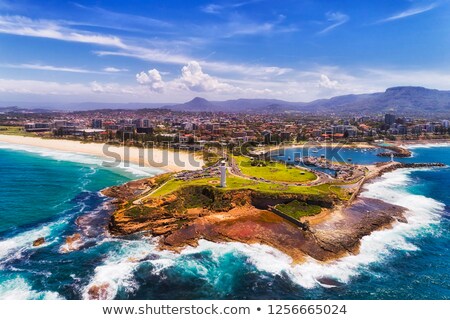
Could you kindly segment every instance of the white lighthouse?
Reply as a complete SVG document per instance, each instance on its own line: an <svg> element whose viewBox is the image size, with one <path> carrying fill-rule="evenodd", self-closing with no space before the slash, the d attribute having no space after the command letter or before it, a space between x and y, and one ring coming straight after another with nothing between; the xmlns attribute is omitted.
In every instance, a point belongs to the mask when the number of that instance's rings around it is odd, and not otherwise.
<svg viewBox="0 0 450 320"><path fill-rule="evenodd" d="M223 188L227 187L226 186L226 162L224 161L222 161L220 165L220 175L221 173L220 186Z"/></svg>

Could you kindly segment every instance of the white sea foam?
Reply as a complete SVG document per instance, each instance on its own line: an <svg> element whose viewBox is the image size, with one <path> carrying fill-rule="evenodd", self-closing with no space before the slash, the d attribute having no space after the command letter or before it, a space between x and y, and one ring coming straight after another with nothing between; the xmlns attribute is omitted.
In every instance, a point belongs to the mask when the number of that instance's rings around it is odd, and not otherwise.
<svg viewBox="0 0 450 320"><path fill-rule="evenodd" d="M123 173L130 174L136 177L143 177L156 175L162 172L159 168L141 167L139 165L132 163L125 163L121 162L119 165L112 167L105 166L103 165L105 158L78 152L70 152L54 150L42 147L30 146L0 142L0 149L4 149L28 152L40 155L40 156L50 158L58 161L62 161L92 165L109 169L119 173Z"/></svg>
<svg viewBox="0 0 450 320"><path fill-rule="evenodd" d="M35 290L28 284L26 280L21 277L17 277L12 279L7 280L0 283L0 300L56 300L62 299L57 292L53 292L47 291L39 292Z"/></svg>
<svg viewBox="0 0 450 320"><path fill-rule="evenodd" d="M50 239L51 233L63 226L62 225L68 223L64 219L56 222L47 224L31 230L23 232L15 236L0 241L0 263L8 260L13 259L20 258L25 250L29 250L43 247L52 244L57 238ZM44 244L38 247L33 247L33 240L43 237L47 240Z"/></svg>
<svg viewBox="0 0 450 320"><path fill-rule="evenodd" d="M306 288L313 288L319 285L326 286L319 283L320 278L330 278L346 284L353 278L365 272L373 273L369 268L371 264L381 262L399 251L413 251L420 250L409 240L431 230L431 226L439 222L440 213L444 210L444 205L436 200L408 192L407 188L413 181L410 174L414 169L402 169L387 174L367 186L362 196L381 200L405 207L408 223L397 223L390 229L376 231L361 240L360 252L356 255L347 256L330 263L321 263L311 258L303 264L295 265L290 257L278 250L266 245L256 244L252 245L234 242L226 243L215 243L200 239L198 247L187 247L179 254L166 251L157 251L155 242L145 240L133 241L123 241L119 250L110 253L104 264L95 269L95 274L88 286L84 289L83 298L89 298L88 289L94 285L107 284L106 298L110 299L115 298L120 288L133 292L139 287L134 278L133 273L141 263L151 263L154 267L152 273L158 274L164 269L175 266L183 269L214 284L218 276L224 271L211 272L211 268L220 268L220 260L224 255L232 253L246 257L247 261L255 266L258 270L275 275L286 276L296 283ZM211 266L198 259L191 259L191 255L207 253L215 264ZM147 254L156 253L156 257L147 260Z"/></svg>
<svg viewBox="0 0 450 320"><path fill-rule="evenodd" d="M101 288L101 298L108 299L114 299L121 288L128 292L133 292L139 287L134 278L133 273L140 264L143 259L150 253L155 250L155 243L149 240L138 240L134 241L106 239L104 242L108 242L115 241L119 243L120 247L111 251L105 260L102 265L96 267L94 276L89 283L83 290L82 295L84 299L90 299L89 290L94 287Z"/></svg>
<svg viewBox="0 0 450 320"><path fill-rule="evenodd" d="M422 149L439 148L446 147L446 148L450 147L450 142L438 142L438 143L420 144L413 144L403 145L403 147L405 147L409 149Z"/></svg>
<svg viewBox="0 0 450 320"><path fill-rule="evenodd" d="M405 169L389 173L373 183L367 186L367 191L363 192L363 196L378 199L407 208L406 215L409 223L396 223L392 229L377 231L362 239L359 254L344 257L331 263L321 263L312 259L300 265L293 265L291 258L283 253L271 247L263 245L250 245L239 243L225 243L219 244L201 240L198 247L185 249L181 254L188 254L212 251L215 257L235 251L248 257L248 262L252 263L258 270L278 275L287 275L296 283L306 288L312 288L320 284L318 280L322 278L331 278L343 283L347 283L362 272L370 272L368 268L371 264L383 261L397 251L414 251L419 249L408 240L430 230L430 226L439 222L439 215L444 209L444 205L436 200L419 195L410 194L405 188L412 182L410 175L411 169Z"/></svg>
<svg viewBox="0 0 450 320"><path fill-rule="evenodd" d="M287 274L297 283L306 288L312 288L318 284L317 280L321 278L331 278L346 283L353 277L365 271L370 264L382 261L390 256L396 251L414 251L419 249L408 240L428 230L431 225L439 222L439 215L444 209L444 204L430 198L409 193L406 188L412 181L410 175L411 170L405 169L385 174L382 178L367 186L361 196L382 200L386 202L402 206L408 209L406 213L408 224L398 223L391 229L376 231L362 239L359 254L345 257L330 263L324 264L312 260L301 265L291 266L289 259L277 259L278 273L282 270ZM260 265L261 255L251 255L257 261L255 265ZM271 271L266 267L265 271Z"/></svg>

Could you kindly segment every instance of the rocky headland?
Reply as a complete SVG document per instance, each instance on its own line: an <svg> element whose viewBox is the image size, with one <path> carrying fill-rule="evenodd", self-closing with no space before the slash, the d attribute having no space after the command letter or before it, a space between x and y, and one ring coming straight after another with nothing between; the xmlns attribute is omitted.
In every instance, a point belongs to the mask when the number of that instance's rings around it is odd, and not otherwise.
<svg viewBox="0 0 450 320"><path fill-rule="evenodd" d="M136 204L135 198L156 186L167 177L159 176L152 178L133 181L120 186L105 189L103 193L111 198L117 209L111 216L108 227L109 233L113 236L126 236L138 233L145 235L159 237L159 248L163 250L179 251L188 246L196 246L201 239L217 242L233 241L251 244L257 243L272 246L292 257L294 263L300 263L309 257L325 262L350 254L358 253L361 238L383 228L390 228L393 223L407 223L404 213L406 209L378 200L354 196L349 204L330 194L320 195L285 193L267 193L251 190L223 190L214 186L185 186L165 196L149 198L143 203ZM279 215L273 208L278 205L290 203L295 200L310 206L318 206L322 209L318 214L301 217L298 223L293 223ZM427 164L391 162L373 166L371 173L360 183L357 194L362 187L364 182L390 171L401 168L443 166L439 163Z"/></svg>

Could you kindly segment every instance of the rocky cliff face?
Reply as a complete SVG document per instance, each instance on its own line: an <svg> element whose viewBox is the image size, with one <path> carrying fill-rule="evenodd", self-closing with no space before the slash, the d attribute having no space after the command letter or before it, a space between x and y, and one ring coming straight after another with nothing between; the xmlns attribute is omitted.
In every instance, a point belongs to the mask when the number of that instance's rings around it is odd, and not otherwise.
<svg viewBox="0 0 450 320"><path fill-rule="evenodd" d="M151 198L141 205L132 205L126 201L119 189L112 190L122 196L120 207L113 215L109 225L110 232L114 235L126 235L138 232L146 231L152 235L167 235L194 221L199 218L221 212L228 212L234 208L247 207L254 207L260 210L266 210L271 206L296 200L321 206L325 208L331 208L337 200L330 196L325 197L299 194L266 194L250 190L224 191L211 186L188 186L161 198ZM128 185L124 185L125 192L133 196L132 188ZM111 191L106 194L112 195Z"/></svg>
<svg viewBox="0 0 450 320"><path fill-rule="evenodd" d="M336 206L337 200L332 198L294 194L265 194L249 190L223 191L213 187L201 186L183 188L170 195L149 200L145 204L132 206L122 198L119 208L112 216L109 227L110 232L117 236L123 236L139 232L160 238L160 248L177 251L189 245L196 246L200 238L212 241L234 241L246 243L262 243L276 248L292 257L295 262L301 262L307 257L325 261L357 252L361 238L375 230L389 226L396 221L404 221L403 208L389 205L377 200L361 199L351 208L334 211L330 209ZM297 200L324 207L320 217L304 218L311 228L304 230L267 210L269 206Z"/></svg>

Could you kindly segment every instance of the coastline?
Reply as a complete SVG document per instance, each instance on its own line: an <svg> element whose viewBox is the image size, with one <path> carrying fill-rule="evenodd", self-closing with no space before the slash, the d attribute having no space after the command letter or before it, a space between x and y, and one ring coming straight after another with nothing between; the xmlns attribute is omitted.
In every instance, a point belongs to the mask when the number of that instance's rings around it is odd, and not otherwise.
<svg viewBox="0 0 450 320"><path fill-rule="evenodd" d="M305 147L312 148L316 147L323 148L335 148L337 147L347 149L375 149L379 147L364 142L360 142L353 144L345 144L333 142L320 142L312 141L314 142L296 143L292 143L279 145L275 146L265 147L257 147L254 152L257 153L263 152L267 154L276 151L283 149L301 148Z"/></svg>
<svg viewBox="0 0 450 320"><path fill-rule="evenodd" d="M89 233L99 229L103 223L98 224L88 219L96 214L81 217L75 221L79 235L70 233L71 237L57 244L61 253L57 255L63 259L68 259L73 255L80 255L77 251L84 250L95 243L105 243L112 248L110 253L104 254L105 260L99 261L94 273L85 286L81 288L83 298L98 299L100 294L112 298L117 296L115 291L117 280L102 277L105 269L112 273L125 266L136 266L158 264L162 260L178 265L182 261L203 264L203 259L207 259L211 249L215 255L222 255L227 252L247 258L258 270L276 273L281 272L286 275L286 279L306 288L337 286L345 286L360 273L360 266L373 263L377 264L390 256L387 252L393 252L414 247L410 244L401 241L406 233L417 228L417 212L401 212L409 223L403 223L401 216L390 218L392 208L388 205L378 202L366 203L366 196L372 199L377 196L372 190L368 195L364 189L362 194L355 203L365 201L357 207L352 207L350 211L338 212L338 207L333 208L332 216L325 217L326 213L312 217L317 221L310 221L315 234L300 233L294 227L281 221L269 227L268 223L278 219L269 211L241 208L240 212L233 211L226 215L219 213L205 217L200 221L183 232L177 232L161 245L157 242L160 237L154 237L145 232L137 233L128 237L111 237L107 234L91 239L87 237L84 226ZM364 188L375 189L374 183L384 187L380 190L383 202L397 204L397 200L390 202L391 192L384 196L385 186L398 180L396 177L405 175L408 170L395 170L399 172L388 173L380 179L371 179L364 184ZM201 239L177 248L177 242L197 231L206 232ZM374 220L366 220L372 217L363 210L377 208L380 214L375 214ZM403 201L399 205L411 211L405 204L421 204L417 201ZM132 270L127 269L122 277L130 277L134 280ZM391 189L393 195L400 191L395 184ZM125 248L120 256L116 254L117 248ZM49 235L46 245L50 246L53 240ZM136 189L145 190L144 186L137 184ZM298 250L300 244L308 254ZM300 236L304 240L302 245L297 240ZM366 229L374 227L373 223L379 227L375 230ZM271 235L277 236L279 241L274 241ZM358 234L353 233L354 225L358 230ZM347 215L348 219L344 220L342 215ZM250 233L256 227L258 232ZM148 269L143 268L143 272L148 273ZM405 199L405 194L401 193L401 197ZM136 275L136 279L140 279L140 275ZM99 228L91 229L92 225ZM290 238L287 243L285 236ZM319 242L314 241L313 235ZM171 270L169 265L167 273Z"/></svg>
<svg viewBox="0 0 450 320"><path fill-rule="evenodd" d="M429 139L425 140L406 140L396 141L395 144L401 146L407 146L426 145L437 145L450 144L450 139Z"/></svg>
<svg viewBox="0 0 450 320"><path fill-rule="evenodd" d="M37 137L29 137L10 135L0 135L0 142L43 148L71 153L79 153L109 159L112 163L114 160L114 155L118 156L122 159L128 158L129 162L141 166L161 169L167 171L176 172L184 170L199 170L204 164L203 160L193 154L182 151L175 151L159 149L151 149L151 154L135 147L129 147L127 153L123 147L108 145L107 150L109 157L103 150L105 144L97 143L82 143L79 141L60 139L44 139Z"/></svg>
<svg viewBox="0 0 450 320"><path fill-rule="evenodd" d="M361 239L375 231L391 228L395 222L407 222L404 215L405 208L374 199L359 197L348 206L338 203L329 209L323 209L320 215L304 218L301 222L307 222L308 228L302 228L280 217L264 206L264 195L247 190L235 191L228 194L232 204L229 210L213 210L206 208L188 209L186 214L176 213L170 214L159 208L162 203L167 204L202 190L190 190L185 194L179 193L155 200L149 205L153 208L152 215L147 218L139 215L133 216L124 211L127 202L136 197L136 192L141 192L154 183L153 179L143 179L130 183L106 189L103 193L112 199L119 209L112 214L108 228L112 236L125 236L138 233L159 238L158 249L179 252L188 247L196 247L201 239L217 243L236 242L247 244L260 244L267 245L278 250L291 257L293 264L302 264L310 258L323 263L331 262L346 256L358 254ZM245 204L238 204L245 199Z"/></svg>

